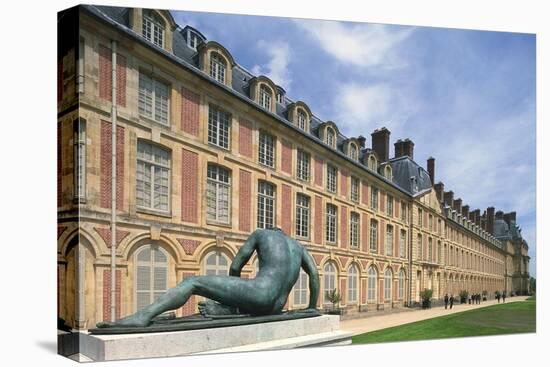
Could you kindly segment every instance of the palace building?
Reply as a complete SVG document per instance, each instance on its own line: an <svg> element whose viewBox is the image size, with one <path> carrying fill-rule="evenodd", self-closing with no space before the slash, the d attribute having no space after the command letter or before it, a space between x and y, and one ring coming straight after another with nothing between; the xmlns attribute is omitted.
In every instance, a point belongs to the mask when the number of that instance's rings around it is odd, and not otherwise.
<svg viewBox="0 0 550 367"><path fill-rule="evenodd" d="M529 293L529 255L514 212L505 214L492 208L474 210L435 179L435 159L429 158L425 169L414 160L414 143L408 139L395 140L392 157L389 130L383 127L371 131L371 139L343 136L335 122L319 120L304 101L292 98L268 77L245 70L224 46L189 26L179 26L168 11L85 5L59 13L58 80L58 316L75 329L93 328L96 322L126 316L138 310L187 277L204 274L227 274L232 259L250 233L259 228L278 227L307 247L318 267L321 282L320 309L332 307L326 293L336 288L341 295L340 307L348 314L417 306L423 289L432 289L434 300L466 290L472 293L487 291L491 298L496 290L519 294ZM308 302L308 278L303 271L288 299L287 309L304 308ZM194 297L175 313L179 316L196 313L198 297ZM259 265L254 256L243 270L242 277L253 278Z"/></svg>

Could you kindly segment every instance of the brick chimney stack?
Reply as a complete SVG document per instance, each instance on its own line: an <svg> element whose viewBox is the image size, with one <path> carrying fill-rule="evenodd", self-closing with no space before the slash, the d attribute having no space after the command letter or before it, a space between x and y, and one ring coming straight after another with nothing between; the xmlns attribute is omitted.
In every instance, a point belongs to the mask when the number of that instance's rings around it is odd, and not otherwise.
<svg viewBox="0 0 550 367"><path fill-rule="evenodd" d="M374 130L375 131L371 134L372 140L372 148L376 153L381 163L385 162L389 160L389 142L391 133L386 127L382 127L382 128Z"/></svg>
<svg viewBox="0 0 550 367"><path fill-rule="evenodd" d="M503 215L504 222L505 221L508 225L509 227L510 225L510 213L507 213Z"/></svg>
<svg viewBox="0 0 550 367"><path fill-rule="evenodd" d="M503 219L503 215L504 215L503 211L500 211L500 210L496 212L495 215L495 219Z"/></svg>
<svg viewBox="0 0 550 367"><path fill-rule="evenodd" d="M435 181L435 158L431 157L427 159L427 170L431 180L432 184L433 185Z"/></svg>
<svg viewBox="0 0 550 367"><path fill-rule="evenodd" d="M453 208L457 213L461 213L462 203L462 199L460 198L456 199L455 199L453 203Z"/></svg>
<svg viewBox="0 0 550 367"><path fill-rule="evenodd" d="M412 160L414 157L414 143L409 139L407 138L403 140L399 139L398 141L394 143L395 153L395 158L406 156L410 157Z"/></svg>
<svg viewBox="0 0 550 367"><path fill-rule="evenodd" d="M481 226L481 222L480 209L477 209L473 211L474 219L474 221L477 226Z"/></svg>
<svg viewBox="0 0 550 367"><path fill-rule="evenodd" d="M364 136L360 135L357 137L357 141L359 142L361 148L364 148L365 147L366 139Z"/></svg>
<svg viewBox="0 0 550 367"><path fill-rule="evenodd" d="M509 213L510 217L510 220L514 222L516 222L516 212L514 211Z"/></svg>
<svg viewBox="0 0 550 367"><path fill-rule="evenodd" d="M486 231L487 230L486 227L486 213L485 211L481 217L481 228Z"/></svg>
<svg viewBox="0 0 550 367"><path fill-rule="evenodd" d="M469 205L463 205L461 211L462 209L462 216L465 218L469 218Z"/></svg>
<svg viewBox="0 0 550 367"><path fill-rule="evenodd" d="M450 206L452 209L453 203L454 194L453 191L447 191L449 192L444 192L444 197L443 195L445 205Z"/></svg>
<svg viewBox="0 0 550 367"><path fill-rule="evenodd" d="M436 196L439 202L443 202L443 195L444 189L444 185L441 181L434 185L434 189L436 194Z"/></svg>
<svg viewBox="0 0 550 367"><path fill-rule="evenodd" d="M494 235L494 231L495 213L495 208L493 207L488 207L486 211L487 215L486 220L486 231L492 235Z"/></svg>

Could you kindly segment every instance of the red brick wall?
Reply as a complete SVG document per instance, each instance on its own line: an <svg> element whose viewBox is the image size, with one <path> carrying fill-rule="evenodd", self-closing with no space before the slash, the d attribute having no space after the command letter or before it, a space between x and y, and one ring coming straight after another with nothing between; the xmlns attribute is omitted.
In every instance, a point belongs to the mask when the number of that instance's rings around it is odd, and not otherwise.
<svg viewBox="0 0 550 367"><path fill-rule="evenodd" d="M189 255L193 255L193 254L196 249L200 244L200 241L196 240L187 239L181 238L177 238L178 241L183 248L186 254Z"/></svg>
<svg viewBox="0 0 550 367"><path fill-rule="evenodd" d="M195 93L188 89L182 86L182 124L181 129L185 132L198 137L199 127L199 115L200 95Z"/></svg>
<svg viewBox="0 0 550 367"><path fill-rule="evenodd" d="M367 303L367 279L361 279L361 303L363 304Z"/></svg>
<svg viewBox="0 0 550 367"><path fill-rule="evenodd" d="M378 234L378 253L381 254L385 254L385 247L384 249L385 239L386 223L383 219L379 221Z"/></svg>
<svg viewBox="0 0 550 367"><path fill-rule="evenodd" d="M100 170L100 206L103 208L111 208L111 156L112 152L111 145L111 123L103 120L101 122L101 129ZM124 161L124 128L120 126L117 126L117 166L116 164L117 180L116 184L117 188L116 197L118 210L122 210L123 206L123 198Z"/></svg>
<svg viewBox="0 0 550 367"><path fill-rule="evenodd" d="M95 230L100 236L106 244L108 248L111 248L112 232L110 228L97 228L96 226ZM117 229L116 232L116 246L117 248L121 241L131 232L127 231L121 230Z"/></svg>
<svg viewBox="0 0 550 367"><path fill-rule="evenodd" d="M239 230L241 231L250 232L251 226L251 216L252 212L251 203L251 173L247 171L240 169L239 184Z"/></svg>
<svg viewBox="0 0 550 367"><path fill-rule="evenodd" d="M110 309L111 307L111 270L103 270L103 321L110 321L110 317L111 313ZM120 319L121 292L121 270L116 270L115 289L116 294L115 299L115 317L117 320Z"/></svg>
<svg viewBox="0 0 550 367"><path fill-rule="evenodd" d="M348 248L348 209L346 206L342 206L341 209L341 221L340 225L341 233L341 247L345 249Z"/></svg>
<svg viewBox="0 0 550 367"><path fill-rule="evenodd" d="M198 223L198 206L199 202L198 181L199 172L198 159L198 154L194 152L184 149L182 149L182 207L182 221L187 222Z"/></svg>
<svg viewBox="0 0 550 367"><path fill-rule="evenodd" d="M369 198L368 187L367 183L364 181L362 181L361 184L361 197L362 195L361 201L363 205L367 206Z"/></svg>
<svg viewBox="0 0 550 367"><path fill-rule="evenodd" d="M378 291L379 299L379 303L383 303L384 301L384 279L382 278L383 279L379 279L379 286ZM383 273L379 273L379 275L383 277Z"/></svg>
<svg viewBox="0 0 550 367"><path fill-rule="evenodd" d="M63 152L62 145L62 124L60 121L57 125L57 206L60 207L63 205L62 194L62 164L63 160L62 153Z"/></svg>
<svg viewBox="0 0 550 367"><path fill-rule="evenodd" d="M285 234L292 236L292 190L290 186L283 184L282 185L281 213L282 220L281 221L281 228Z"/></svg>
<svg viewBox="0 0 550 367"><path fill-rule="evenodd" d="M112 81L111 70L112 66L111 49L105 46L99 44L99 94L100 98L111 101L112 97ZM117 53L117 66L116 70L117 74L117 105L126 106L126 57Z"/></svg>
<svg viewBox="0 0 550 367"><path fill-rule="evenodd" d="M366 213L362 213L361 218L362 216L362 226L361 233L362 241L361 239L362 245L363 243L362 249L365 253L369 252L370 227L369 219L367 214Z"/></svg>
<svg viewBox="0 0 550 367"><path fill-rule="evenodd" d="M323 227L322 223L323 217L323 210L322 197L318 196L315 196L314 219L314 243L321 245L323 236Z"/></svg>
<svg viewBox="0 0 550 367"><path fill-rule="evenodd" d="M399 250L400 232L400 228L396 226L394 226L394 247L393 245L394 251L393 250L394 254L395 257L399 257Z"/></svg>
<svg viewBox="0 0 550 367"><path fill-rule="evenodd" d="M379 204L380 210L381 212L385 212L385 203L386 197L385 193L381 190L379 192Z"/></svg>
<svg viewBox="0 0 550 367"><path fill-rule="evenodd" d="M342 196L347 197L348 193L348 181L349 173L346 171L342 170L340 174L340 182L341 192L340 192Z"/></svg>
<svg viewBox="0 0 550 367"><path fill-rule="evenodd" d="M347 288L346 279L340 279L340 288L341 302L342 304L346 304L347 296Z"/></svg>
<svg viewBox="0 0 550 367"><path fill-rule="evenodd" d="M395 216L396 218L400 218L401 203L398 199L397 201L394 197L394 210Z"/></svg>
<svg viewBox="0 0 550 367"><path fill-rule="evenodd" d="M281 154L281 170L286 173L291 174L292 174L292 148L290 143L284 140L281 140L282 151Z"/></svg>
<svg viewBox="0 0 550 367"><path fill-rule="evenodd" d="M423 211L424 218L423 221L423 226L424 228L428 228L428 215L427 211Z"/></svg>
<svg viewBox="0 0 550 367"><path fill-rule="evenodd" d="M239 121L239 153L244 156L252 158L252 127L250 122L246 120L241 118Z"/></svg>
<svg viewBox="0 0 550 367"><path fill-rule="evenodd" d="M182 316L187 316L192 315L195 313L196 305L196 298L193 294L188 300L182 307L181 309L182 313ZM193 276L196 274L189 272L184 272L182 278L182 282L185 278Z"/></svg>
<svg viewBox="0 0 550 367"><path fill-rule="evenodd" d="M323 160L319 157L316 156L314 159L314 184L320 187L324 186L323 185Z"/></svg>

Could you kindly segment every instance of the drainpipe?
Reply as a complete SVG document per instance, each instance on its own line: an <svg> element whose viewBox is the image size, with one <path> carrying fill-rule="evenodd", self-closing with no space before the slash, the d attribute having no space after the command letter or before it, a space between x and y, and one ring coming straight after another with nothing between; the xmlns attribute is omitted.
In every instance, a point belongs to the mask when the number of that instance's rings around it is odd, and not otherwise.
<svg viewBox="0 0 550 367"><path fill-rule="evenodd" d="M412 305L412 277L413 271L412 267L413 245L413 219L412 215L413 209L412 201L409 207L409 252L409 257L408 261L409 265L409 283L408 302L408 306L411 307Z"/></svg>
<svg viewBox="0 0 550 367"><path fill-rule="evenodd" d="M116 142L117 142L117 87L116 83L117 79L116 71L117 59L116 49L117 43L113 39L111 42L112 58L112 68L111 72L112 82L112 105L111 112L112 134L111 149L112 147L111 168L111 240L111 294L110 317L112 322L114 322L116 317L116 208L116 196L117 172L116 168L117 148Z"/></svg>

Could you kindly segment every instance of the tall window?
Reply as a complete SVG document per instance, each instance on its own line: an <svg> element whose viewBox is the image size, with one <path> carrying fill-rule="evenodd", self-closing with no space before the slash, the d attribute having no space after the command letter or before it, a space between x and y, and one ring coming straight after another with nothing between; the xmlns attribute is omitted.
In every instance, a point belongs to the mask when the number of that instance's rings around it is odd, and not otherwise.
<svg viewBox="0 0 550 367"><path fill-rule="evenodd" d="M360 215L356 212L352 212L350 218L350 244L352 248L358 248L359 244L359 230L360 226L359 223L360 219Z"/></svg>
<svg viewBox="0 0 550 367"><path fill-rule="evenodd" d="M428 218L428 224L430 231L433 231L433 216L430 214Z"/></svg>
<svg viewBox="0 0 550 367"><path fill-rule="evenodd" d="M405 257L406 241L406 232L405 230L401 230L400 235L399 254L399 256L403 258Z"/></svg>
<svg viewBox="0 0 550 367"><path fill-rule="evenodd" d="M156 79L152 78L140 72L139 79L139 96L138 105L139 114L162 124L168 125L169 101L169 89L168 85Z"/></svg>
<svg viewBox="0 0 550 367"><path fill-rule="evenodd" d="M399 273L398 282L398 299L403 299L404 297L405 276L405 272L402 268Z"/></svg>
<svg viewBox="0 0 550 367"><path fill-rule="evenodd" d="M392 256L393 252L393 226L389 225L388 224L386 228L386 232L385 251L387 256Z"/></svg>
<svg viewBox="0 0 550 367"><path fill-rule="evenodd" d="M336 268L333 263L329 262L324 266L324 273L323 277L324 279L324 303L330 303L329 296L329 292L330 292L335 289L336 289Z"/></svg>
<svg viewBox="0 0 550 367"><path fill-rule="evenodd" d="M376 210L378 210L378 189L373 187L371 190L371 209Z"/></svg>
<svg viewBox="0 0 550 367"><path fill-rule="evenodd" d="M350 199L355 202L359 202L359 179L355 177L354 178L352 175L351 180Z"/></svg>
<svg viewBox="0 0 550 367"><path fill-rule="evenodd" d="M337 178L338 172L337 168L331 165L327 164L327 190L330 192L335 193L337 189Z"/></svg>
<svg viewBox="0 0 550 367"><path fill-rule="evenodd" d="M438 263L442 264L442 246L441 241L438 241Z"/></svg>
<svg viewBox="0 0 550 367"><path fill-rule="evenodd" d="M257 220L257 227L265 229L266 228L274 228L275 208L275 187L271 184L267 182L263 181L259 181L258 186L258 197Z"/></svg>
<svg viewBox="0 0 550 367"><path fill-rule="evenodd" d="M377 162L375 157L371 155L368 159L368 168L373 171L377 171Z"/></svg>
<svg viewBox="0 0 550 367"><path fill-rule="evenodd" d="M259 163L269 167L274 168L275 164L275 138L271 135L260 131L259 138L259 150L258 155L259 159Z"/></svg>
<svg viewBox="0 0 550 367"><path fill-rule="evenodd" d="M306 130L306 126L307 118L305 113L300 108L297 112L297 121L298 127L302 130Z"/></svg>
<svg viewBox="0 0 550 367"><path fill-rule="evenodd" d="M418 208L418 226L422 227L423 223L423 213L422 209Z"/></svg>
<svg viewBox="0 0 550 367"><path fill-rule="evenodd" d="M218 146L225 149L229 149L230 141L230 115L223 111L212 105L209 105L208 132L208 141L210 144Z"/></svg>
<svg viewBox="0 0 550 367"><path fill-rule="evenodd" d="M406 223L407 221L407 207L405 202L401 202L401 210L400 212L401 216L401 220Z"/></svg>
<svg viewBox="0 0 550 367"><path fill-rule="evenodd" d="M357 161L358 159L358 149L356 145L354 144L350 144L349 147L349 157L353 160Z"/></svg>
<svg viewBox="0 0 550 367"><path fill-rule="evenodd" d="M326 128L326 142L329 146L334 147L335 147L336 140L336 136L334 130L331 128Z"/></svg>
<svg viewBox="0 0 550 367"><path fill-rule="evenodd" d="M135 277L136 281L135 286L135 307L137 312L152 303L168 290L168 259L166 253L157 245L145 245L138 250L135 255Z"/></svg>
<svg viewBox="0 0 550 367"><path fill-rule="evenodd" d="M392 291L392 272L390 268L385 269L384 278L384 300L386 301L390 301L391 303L392 297L391 293Z"/></svg>
<svg viewBox="0 0 550 367"><path fill-rule="evenodd" d="M73 143L74 165L74 198L78 200L84 200L86 196L86 121L80 117L73 121Z"/></svg>
<svg viewBox="0 0 550 367"><path fill-rule="evenodd" d="M296 237L307 238L309 237L309 226L310 204L310 199L308 196L298 193L296 197Z"/></svg>
<svg viewBox="0 0 550 367"><path fill-rule="evenodd" d="M418 259L421 260L423 259L423 250L422 235L420 234L419 233L417 237L418 255Z"/></svg>
<svg viewBox="0 0 550 367"><path fill-rule="evenodd" d="M371 302L375 302L376 300L377 277L377 270L372 266L371 266L368 271L368 284L367 299L369 303Z"/></svg>
<svg viewBox="0 0 550 367"><path fill-rule="evenodd" d="M302 180L307 181L309 180L310 168L310 157L309 153L306 152L298 149L297 154L297 177Z"/></svg>
<svg viewBox="0 0 550 367"><path fill-rule="evenodd" d="M188 41L187 43L189 47L195 50L196 50L197 47L200 41L199 37L196 33L191 31L192 30L188 30Z"/></svg>
<svg viewBox="0 0 550 367"><path fill-rule="evenodd" d="M336 243L336 238L337 216L337 207L331 204L327 204L326 209L326 241L330 243Z"/></svg>
<svg viewBox="0 0 550 367"><path fill-rule="evenodd" d="M384 169L384 174L385 178L386 178L391 181L392 179L392 171L390 166L388 164Z"/></svg>
<svg viewBox="0 0 550 367"><path fill-rule="evenodd" d="M212 164L209 164L207 170L207 189L206 193L207 209L207 219L211 221L228 224L230 221L231 186L231 178L230 171L220 166Z"/></svg>
<svg viewBox="0 0 550 367"><path fill-rule="evenodd" d="M137 206L144 208L165 211L169 211L170 185L170 164L171 166L170 152L155 145L139 140L137 151L136 198Z"/></svg>
<svg viewBox="0 0 550 367"><path fill-rule="evenodd" d="M370 224L370 252L375 253L377 253L378 249L378 223L375 219L371 219Z"/></svg>
<svg viewBox="0 0 550 367"><path fill-rule="evenodd" d="M220 83L225 84L225 78L227 65L225 60L222 56L215 52L210 53L210 76L215 79Z"/></svg>
<svg viewBox="0 0 550 367"><path fill-rule="evenodd" d="M387 195L387 215L391 217L393 216L393 206L394 202L393 201L393 197L389 195Z"/></svg>
<svg viewBox="0 0 550 367"><path fill-rule="evenodd" d="M347 302L350 303L356 303L358 299L358 278L359 272L357 266L353 263L348 269L348 295Z"/></svg>
<svg viewBox="0 0 550 367"><path fill-rule="evenodd" d="M298 278L294 286L294 305L299 306L308 305L308 299L307 295L308 291L308 286L309 278L307 274L303 269L300 269L300 273Z"/></svg>
<svg viewBox="0 0 550 367"><path fill-rule="evenodd" d="M206 255L205 259L204 270L205 275L227 276L229 273L229 262L228 258L224 254L219 251L213 251Z"/></svg>
<svg viewBox="0 0 550 367"><path fill-rule="evenodd" d="M265 85L261 85L260 90L260 105L266 109L271 110L272 97L272 93L271 92Z"/></svg>
<svg viewBox="0 0 550 367"><path fill-rule="evenodd" d="M142 34L144 38L151 42L160 47L164 47L164 36L165 32L164 28L163 23L159 16L154 13L150 11L144 11L143 21L142 26Z"/></svg>

